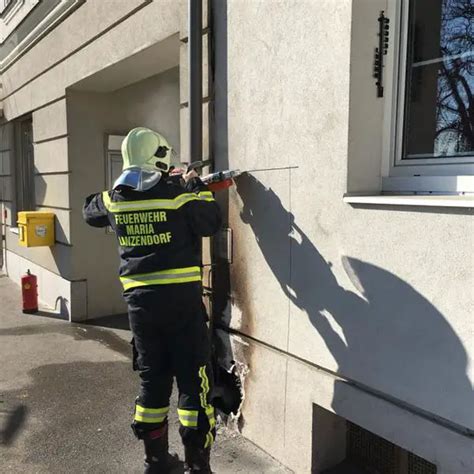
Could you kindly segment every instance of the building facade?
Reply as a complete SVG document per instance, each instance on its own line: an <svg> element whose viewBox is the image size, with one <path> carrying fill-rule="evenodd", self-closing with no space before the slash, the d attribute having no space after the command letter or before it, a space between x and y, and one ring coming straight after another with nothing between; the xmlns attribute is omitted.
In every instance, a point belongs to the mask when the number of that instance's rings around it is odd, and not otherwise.
<svg viewBox="0 0 474 474"><path fill-rule="evenodd" d="M211 307L218 386L229 372L238 381L241 392L239 428L244 435L297 473L322 472L344 461L390 473L470 473L474 471L473 365L474 341L473 208L474 141L472 1L466 0L212 0L203 17L203 80L204 156L213 158L215 168L246 170L229 192L217 195L225 214L225 227L213 244L204 280L212 287ZM74 322L125 311L116 274L118 262L113 234L90 229L82 222L81 208L85 195L107 188L120 167L120 138L133 126L147 126L163 133L175 148L177 161L188 161L187 2L102 0L47 2L4 2L0 52L3 116L0 166L2 201L5 209L3 267L15 282L28 267L39 276L40 298L51 307L59 304ZM19 247L15 212L27 210L52 210L56 216L56 246L49 248Z"/></svg>

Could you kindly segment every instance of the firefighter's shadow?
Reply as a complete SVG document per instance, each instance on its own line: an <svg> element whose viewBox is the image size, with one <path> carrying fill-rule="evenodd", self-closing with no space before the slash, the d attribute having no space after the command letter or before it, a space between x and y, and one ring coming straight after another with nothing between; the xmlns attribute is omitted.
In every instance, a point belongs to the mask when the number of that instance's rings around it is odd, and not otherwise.
<svg viewBox="0 0 474 474"><path fill-rule="evenodd" d="M308 237L294 220L294 216L284 208L278 196L252 176L245 175L238 179L237 191L243 204L241 215L243 221L250 225L267 264L280 284L282 290L296 308L290 314L289 350L304 358L311 353L314 363L326 366L332 357L339 373L346 377L393 396L415 406L466 426L473 426L473 390L466 374L467 356L461 341L449 323L435 306L405 281L384 269L358 259L344 256L341 265L353 286L351 290L343 287L337 280L330 263L326 261L316 247L318 236ZM312 325L318 332L327 350L308 346L317 343L318 338L303 340L305 325L297 320L305 312ZM332 405L338 405L337 387Z"/></svg>
<svg viewBox="0 0 474 474"><path fill-rule="evenodd" d="M2 424L2 427L0 431L0 445L7 446L11 445L22 430L26 422L28 410L25 404L19 404L11 410L4 410L0 409L0 419L5 419Z"/></svg>

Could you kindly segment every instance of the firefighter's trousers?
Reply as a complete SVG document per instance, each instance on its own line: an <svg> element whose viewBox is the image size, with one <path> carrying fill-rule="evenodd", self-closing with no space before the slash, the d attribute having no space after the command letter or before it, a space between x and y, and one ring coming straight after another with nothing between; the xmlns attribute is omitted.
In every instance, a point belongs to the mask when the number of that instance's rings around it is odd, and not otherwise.
<svg viewBox="0 0 474 474"><path fill-rule="evenodd" d="M144 433L158 429L167 424L170 399L174 376L176 379L179 392L178 413L180 424L180 433L184 445L207 449L212 445L215 435L215 421L214 410L211 403L212 375L210 365L210 345L206 321L207 317L202 302L200 285L195 283L188 283L137 288L125 294L129 309L130 325L133 333L134 369L139 371L141 382L141 389L136 401L133 426L135 432Z"/></svg>

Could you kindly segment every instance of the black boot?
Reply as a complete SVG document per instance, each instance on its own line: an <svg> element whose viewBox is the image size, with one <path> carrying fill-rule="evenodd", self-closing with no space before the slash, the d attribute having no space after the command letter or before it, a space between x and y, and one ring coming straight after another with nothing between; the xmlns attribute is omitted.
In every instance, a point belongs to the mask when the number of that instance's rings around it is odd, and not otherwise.
<svg viewBox="0 0 474 474"><path fill-rule="evenodd" d="M156 462L154 461L148 462L147 458L145 458L144 469L145 467L144 474L168 474L175 468L179 465L179 458L177 454L167 454L167 459L163 462Z"/></svg>
<svg viewBox="0 0 474 474"><path fill-rule="evenodd" d="M163 427L147 432L143 438L145 450L145 474L164 474L168 472L168 428L166 424Z"/></svg>
<svg viewBox="0 0 474 474"><path fill-rule="evenodd" d="M177 465L179 461L177 457L169 454L168 437L168 425L166 424L161 427L150 431L140 430L134 429L136 435L138 430L139 432L137 436L144 441L145 453L144 474L166 474Z"/></svg>
<svg viewBox="0 0 474 474"><path fill-rule="evenodd" d="M210 448L199 448L192 446L185 446L185 463L184 470L185 474L195 473L208 474L212 474L210 466Z"/></svg>

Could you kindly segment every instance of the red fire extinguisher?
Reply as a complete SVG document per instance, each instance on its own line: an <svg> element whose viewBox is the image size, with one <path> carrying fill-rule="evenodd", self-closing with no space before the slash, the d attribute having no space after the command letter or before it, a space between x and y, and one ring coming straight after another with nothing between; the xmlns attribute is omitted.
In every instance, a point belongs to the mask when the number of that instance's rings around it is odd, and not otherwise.
<svg viewBox="0 0 474 474"><path fill-rule="evenodd" d="M38 312L38 302L37 281L37 277L28 270L26 274L22 276L21 281L22 289L22 293L23 313L32 314Z"/></svg>

